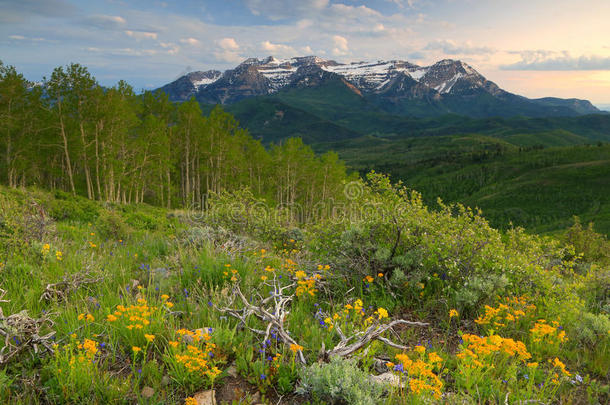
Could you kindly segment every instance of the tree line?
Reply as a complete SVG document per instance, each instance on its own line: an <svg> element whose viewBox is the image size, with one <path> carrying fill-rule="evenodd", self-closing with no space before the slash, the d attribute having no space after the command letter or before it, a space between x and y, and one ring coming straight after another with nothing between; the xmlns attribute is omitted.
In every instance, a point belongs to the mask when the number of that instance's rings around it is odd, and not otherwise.
<svg viewBox="0 0 610 405"><path fill-rule="evenodd" d="M56 68L42 83L31 83L13 67L4 65L0 60L0 182L11 187L37 186L85 196L93 200L120 203L135 203L144 202L170 208L202 205L206 194L249 187L254 195L277 204L299 204L305 209L312 208L317 202L342 197L343 183L349 177L344 164L333 151L317 157L299 138L291 138L267 149L238 124L234 117L216 105L206 117L195 99L179 104L171 103L165 93L146 91L138 96L124 80L109 88L101 87L86 67L76 64Z"/></svg>

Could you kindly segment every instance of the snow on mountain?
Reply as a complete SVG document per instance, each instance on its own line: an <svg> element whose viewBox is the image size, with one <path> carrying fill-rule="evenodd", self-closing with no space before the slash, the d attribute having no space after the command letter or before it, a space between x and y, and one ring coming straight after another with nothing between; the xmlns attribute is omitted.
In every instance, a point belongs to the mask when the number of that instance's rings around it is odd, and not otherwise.
<svg viewBox="0 0 610 405"><path fill-rule="evenodd" d="M343 77L357 88L365 92L375 92L383 88L394 78L401 74L408 76L416 81L424 84L442 94L450 93L454 86L460 79L464 79L476 82L481 86L485 79L470 66L460 61L444 60L433 65L424 67L400 60L369 62L363 61L344 64L331 60L326 60L316 56L296 57L288 59L280 59L270 56L264 59L248 58L238 66L244 69L252 67L268 80L269 92L273 93L290 84L295 77L297 70L302 67L315 65L325 71L337 74ZM187 75L195 90L200 91L209 85L219 80L224 74L218 71L192 72Z"/></svg>
<svg viewBox="0 0 610 405"><path fill-rule="evenodd" d="M204 77L198 80L192 80L192 84L198 89L202 87L204 87L218 80L221 76L220 74L214 77Z"/></svg>
<svg viewBox="0 0 610 405"><path fill-rule="evenodd" d="M249 97L273 94L284 88L317 87L327 82L339 79L353 92L383 106L398 111L412 111L411 106L429 105L439 111L483 116L490 115L522 114L531 116L549 114L553 115L595 113L600 111L584 100L539 99L533 100L506 92L465 63L458 60L445 59L428 66L420 66L401 60L362 61L349 63L342 63L313 56L297 57L282 59L270 56L262 59L249 58L234 68L224 71L192 72L160 88L167 93L172 101L183 101L195 96L200 102L230 104ZM486 100L479 106L475 100Z"/></svg>

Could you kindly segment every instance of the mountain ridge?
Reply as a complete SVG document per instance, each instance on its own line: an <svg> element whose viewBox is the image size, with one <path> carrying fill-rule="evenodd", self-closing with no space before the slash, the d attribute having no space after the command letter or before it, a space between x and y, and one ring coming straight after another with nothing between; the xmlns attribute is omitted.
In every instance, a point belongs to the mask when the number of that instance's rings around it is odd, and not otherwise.
<svg viewBox="0 0 610 405"><path fill-rule="evenodd" d="M417 117L447 114L456 114L474 117L513 116L541 117L548 116L573 116L603 113L587 100L548 97L532 99L505 91L495 83L487 79L471 66L461 60L445 59L428 66L420 66L404 60L341 63L313 56L296 57L288 59L280 59L270 56L264 59L248 58L233 69L222 72L215 70L192 72L158 89L167 93L172 101L181 102L193 97L204 104L232 104L246 98L260 96L273 96L292 89L319 87L333 80L342 82L344 86L360 96L370 101L382 110L392 114Z"/></svg>

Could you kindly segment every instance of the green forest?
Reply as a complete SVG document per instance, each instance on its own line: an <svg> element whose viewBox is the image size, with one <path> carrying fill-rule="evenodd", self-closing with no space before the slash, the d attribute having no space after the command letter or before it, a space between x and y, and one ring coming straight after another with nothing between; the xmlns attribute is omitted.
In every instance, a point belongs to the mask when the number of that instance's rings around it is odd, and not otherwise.
<svg viewBox="0 0 610 405"><path fill-rule="evenodd" d="M318 156L298 139L290 139L266 149L241 128L233 117L218 106L204 116L198 103L193 100L180 104L170 103L164 93L145 92L138 96L127 83L122 81L112 88L102 88L84 66L72 64L65 67L58 67L40 84L30 83L11 66L0 65L0 115L2 122L0 141L0 182L11 187L36 186L81 195L93 200L126 203L144 202L165 207L203 206L206 194L249 186L253 193L275 204L298 204L308 209L320 201L341 194L341 183L348 178L344 164L331 152Z"/></svg>
<svg viewBox="0 0 610 405"><path fill-rule="evenodd" d="M148 404L203 405L228 404L391 405L414 404L607 404L610 400L610 240L589 221L607 217L608 145L520 145L481 134L405 138L370 135L309 145L288 136L263 145L219 106L200 106L195 100L173 105L163 93L137 93L123 81L111 88L101 87L84 66L73 64L55 69L42 83L30 83L10 65L0 67L0 404ZM513 223L515 205L524 207L523 224ZM546 135L553 143L570 135L553 133Z"/></svg>

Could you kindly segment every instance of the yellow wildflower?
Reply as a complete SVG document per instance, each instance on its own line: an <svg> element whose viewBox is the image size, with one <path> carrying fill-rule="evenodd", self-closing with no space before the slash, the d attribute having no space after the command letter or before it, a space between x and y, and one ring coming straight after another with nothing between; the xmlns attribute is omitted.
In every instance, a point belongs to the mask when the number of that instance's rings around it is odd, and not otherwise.
<svg viewBox="0 0 610 405"><path fill-rule="evenodd" d="M294 353L296 353L298 351L302 351L303 349L303 347L297 344L291 344L290 346L290 350Z"/></svg>

